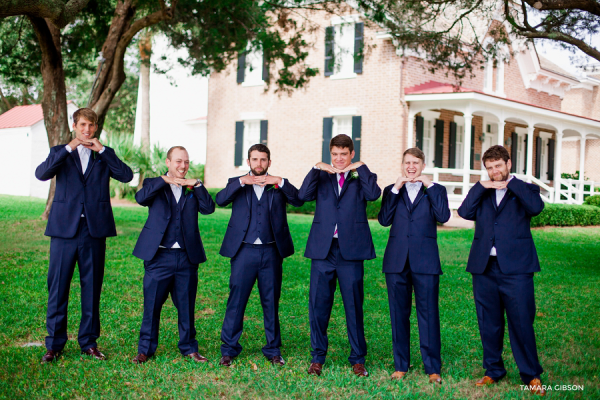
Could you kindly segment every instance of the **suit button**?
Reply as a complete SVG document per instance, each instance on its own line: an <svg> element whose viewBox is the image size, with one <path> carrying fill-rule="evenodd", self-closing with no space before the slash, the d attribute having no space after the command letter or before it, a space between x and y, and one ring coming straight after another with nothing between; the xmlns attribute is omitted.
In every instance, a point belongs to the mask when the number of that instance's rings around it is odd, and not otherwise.
<svg viewBox="0 0 600 400"><path fill-rule="evenodd" d="M495 222L495 226L496 225L499 223Z"/></svg>
<svg viewBox="0 0 600 400"><path fill-rule="evenodd" d="M332 223L332 226L335 226L335 223Z"/></svg>
<svg viewBox="0 0 600 400"><path fill-rule="evenodd" d="M161 234L164 234L164 231L161 231Z"/></svg>
<svg viewBox="0 0 600 400"><path fill-rule="evenodd" d="M337 205L337 209L340 209L340 207L341 206Z"/></svg>
<svg viewBox="0 0 600 400"><path fill-rule="evenodd" d="M244 229L243 232L246 232L246 229Z"/></svg>
<svg viewBox="0 0 600 400"><path fill-rule="evenodd" d="M410 235L407 235L408 238Z"/></svg>
<svg viewBox="0 0 600 400"><path fill-rule="evenodd" d="M261 215L260 211L258 214L259 215Z"/></svg>
<svg viewBox="0 0 600 400"><path fill-rule="evenodd" d="M412 220L411 218L410 222L414 222L413 218Z"/></svg>
<svg viewBox="0 0 600 400"><path fill-rule="evenodd" d="M250 219L250 216L247 216L247 219Z"/></svg>
<svg viewBox="0 0 600 400"><path fill-rule="evenodd" d="M490 238L490 241L493 241L493 238Z"/></svg>

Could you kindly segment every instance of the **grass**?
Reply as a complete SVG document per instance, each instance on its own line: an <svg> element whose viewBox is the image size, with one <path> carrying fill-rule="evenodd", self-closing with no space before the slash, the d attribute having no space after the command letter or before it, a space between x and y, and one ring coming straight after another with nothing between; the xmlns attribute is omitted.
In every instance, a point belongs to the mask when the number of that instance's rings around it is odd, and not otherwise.
<svg viewBox="0 0 600 400"><path fill-rule="evenodd" d="M260 352L264 339L260 302L255 288L246 311L245 329L241 340L244 350L231 369L219 367L220 330L228 293L229 260L217 255L231 211L218 209L213 215L200 218L200 229L209 260L200 266L196 321L200 352L211 360L206 366L185 362L179 354L176 310L169 299L162 312L160 343L156 357L141 367L128 362L135 355L143 307L142 294L143 262L130 255L147 214L142 207L114 207L119 237L107 239L107 261L101 304L102 335L98 345L110 358L105 362L97 362L80 355L76 339L80 315L80 289L78 272L73 278L69 308L69 340L64 354L55 365L39 365L44 347L22 347L27 343L44 341L47 294L46 281L49 241L43 234L45 223L39 220L44 201L0 195L0 398L216 398L318 398L496 398L500 399L529 398L530 394L521 390L519 377L506 334L504 358L509 374L500 384L489 388L475 388L473 382L482 376L482 352L473 300L470 274L464 272L473 230L440 230L438 239L444 272L440 282L440 303L442 338L442 376L445 382L439 387L428 384L421 363L415 312L412 316L411 337L412 368L404 382L392 382L388 377L393 371L390 319L384 277L381 271L382 256L389 230L372 221L371 226L378 258L365 263L365 314L368 349L367 364L371 376L365 379L353 377L347 361L349 350L341 297L337 294L329 330L330 350L322 377L316 378L305 374L310 361L308 307L309 261L302 256L313 216L289 215L290 226L297 252L285 261L283 288L280 310L283 342L282 352L288 363L282 370L271 366ZM600 228L537 228L533 233L543 270L535 276L537 313L535 325L540 361L545 371L541 379L547 385L584 385L583 391L552 391L551 396L563 398L599 398L600 332L598 321L600 252Z"/></svg>

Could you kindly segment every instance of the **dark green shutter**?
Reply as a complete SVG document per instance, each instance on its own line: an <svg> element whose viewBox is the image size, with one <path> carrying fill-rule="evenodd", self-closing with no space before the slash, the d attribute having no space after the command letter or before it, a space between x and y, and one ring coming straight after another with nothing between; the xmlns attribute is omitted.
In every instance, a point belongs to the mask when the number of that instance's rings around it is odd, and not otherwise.
<svg viewBox="0 0 600 400"><path fill-rule="evenodd" d="M444 128L444 121L437 119L435 125L436 131L435 138L434 167L443 168L443 150Z"/></svg>
<svg viewBox="0 0 600 400"><path fill-rule="evenodd" d="M548 142L548 173L547 171L548 180L554 180L554 167L555 145L555 140L553 139L549 139Z"/></svg>
<svg viewBox="0 0 600 400"><path fill-rule="evenodd" d="M323 136L322 157L322 161L327 164L331 164L331 156L329 146L332 136L333 118L329 117L323 119Z"/></svg>
<svg viewBox="0 0 600 400"><path fill-rule="evenodd" d="M542 141L541 137L538 136L536 139L536 157L535 170L535 174L536 178L540 179L541 175L541 157Z"/></svg>
<svg viewBox="0 0 600 400"><path fill-rule="evenodd" d="M334 27L330 26L325 29L325 61L324 76L328 76L333 75L334 69L334 56L335 38L335 34ZM329 155L329 149L328 152Z"/></svg>
<svg viewBox="0 0 600 400"><path fill-rule="evenodd" d="M528 147L528 141L527 139L528 135L526 134L523 136L525 137L524 142L524 159L523 174L526 174L527 170L527 165L528 159L527 155Z"/></svg>
<svg viewBox="0 0 600 400"><path fill-rule="evenodd" d="M263 54L262 73L262 80L266 82L269 81L269 63L268 56L267 52L263 49Z"/></svg>
<svg viewBox="0 0 600 400"><path fill-rule="evenodd" d="M245 78L245 63L246 53L244 52L239 54L238 60L237 79L237 83L243 83Z"/></svg>
<svg viewBox="0 0 600 400"><path fill-rule="evenodd" d="M475 143L474 145L475 139L475 126L472 125L471 128L471 140L470 159L470 168L471 170L474 169L474 163L475 147Z"/></svg>
<svg viewBox="0 0 600 400"><path fill-rule="evenodd" d="M268 120L261 120L260 123L260 144L267 145L268 127Z"/></svg>
<svg viewBox="0 0 600 400"><path fill-rule="evenodd" d="M456 168L456 154L457 128L457 124L454 122L450 122L450 127L449 150L449 157L448 168Z"/></svg>
<svg viewBox="0 0 600 400"><path fill-rule="evenodd" d="M512 160L511 173L516 173L517 171L518 146L518 135L516 132L512 132L511 135L511 158Z"/></svg>
<svg viewBox="0 0 600 400"><path fill-rule="evenodd" d="M416 116L416 144L415 142L416 147L422 150L423 150L423 146L424 124L424 118L421 116Z"/></svg>
<svg viewBox="0 0 600 400"><path fill-rule="evenodd" d="M356 23L355 26L354 54L354 73L363 73L363 59L364 31L364 23Z"/></svg>
<svg viewBox="0 0 600 400"><path fill-rule="evenodd" d="M354 147L355 155L353 161L360 161L361 138L361 124L362 120L361 116L352 116L352 138L354 143Z"/></svg>
<svg viewBox="0 0 600 400"><path fill-rule="evenodd" d="M235 130L235 147L234 164L236 167L242 165L243 159L243 141L244 121L236 121Z"/></svg>

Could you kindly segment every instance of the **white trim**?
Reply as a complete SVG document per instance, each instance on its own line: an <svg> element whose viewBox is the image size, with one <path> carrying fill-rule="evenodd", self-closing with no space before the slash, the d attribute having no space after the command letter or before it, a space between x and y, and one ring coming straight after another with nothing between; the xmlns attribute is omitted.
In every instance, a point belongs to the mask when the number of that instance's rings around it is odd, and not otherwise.
<svg viewBox="0 0 600 400"><path fill-rule="evenodd" d="M551 139L553 135L553 133L543 131L539 131L539 137L541 137L543 139Z"/></svg>
<svg viewBox="0 0 600 400"><path fill-rule="evenodd" d="M350 74L344 74L346 75L340 74L334 74L330 76L328 77L333 80L350 79L355 78L359 75L353 72Z"/></svg>
<svg viewBox="0 0 600 400"><path fill-rule="evenodd" d="M243 87L251 87L264 86L265 83L262 79L259 83L258 81L254 82L249 82L245 80L241 85Z"/></svg>
<svg viewBox="0 0 600 400"><path fill-rule="evenodd" d="M249 120L264 120L266 119L265 114L264 112L243 112L241 113L240 114L240 120L246 121Z"/></svg>
<svg viewBox="0 0 600 400"><path fill-rule="evenodd" d="M333 17L330 21L331 25L340 25L346 23L356 23L361 21L361 18L360 20L361 15L359 14L351 14L353 15L343 16L337 16Z"/></svg>
<svg viewBox="0 0 600 400"><path fill-rule="evenodd" d="M330 116L351 116L358 115L357 107L337 107L335 108L330 108L328 111Z"/></svg>

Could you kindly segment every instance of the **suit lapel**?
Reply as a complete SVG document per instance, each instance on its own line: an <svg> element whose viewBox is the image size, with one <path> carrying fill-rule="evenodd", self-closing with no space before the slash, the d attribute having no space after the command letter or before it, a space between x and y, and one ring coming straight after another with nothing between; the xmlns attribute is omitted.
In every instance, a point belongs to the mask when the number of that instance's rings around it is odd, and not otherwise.
<svg viewBox="0 0 600 400"><path fill-rule="evenodd" d="M497 209L496 213L499 214L507 204L512 193L507 188L507 191L504 195L504 196Z"/></svg>
<svg viewBox="0 0 600 400"><path fill-rule="evenodd" d="M333 173L335 174L329 174L329 177L333 187L336 198L339 198L338 182L337 178L337 174Z"/></svg>
<svg viewBox="0 0 600 400"><path fill-rule="evenodd" d="M267 195L267 198L269 206L269 210L271 210L272 206L273 199L274 197L274 193L273 193L275 189L272 188L275 186L271 185L266 185L264 190Z"/></svg>
<svg viewBox="0 0 600 400"><path fill-rule="evenodd" d="M419 191L415 200L412 205L412 209L411 212L415 209L418 204L424 196L425 194L425 189L424 185L421 185L421 187Z"/></svg>
<svg viewBox="0 0 600 400"><path fill-rule="evenodd" d="M248 208L251 209L251 194L253 191L253 185L246 185L245 190L246 188L245 192Z"/></svg>
<svg viewBox="0 0 600 400"><path fill-rule="evenodd" d="M351 178L350 180L351 173L348 173L348 174L344 182L344 184L340 193L340 198L342 197L348 188L352 180Z"/></svg>
<svg viewBox="0 0 600 400"><path fill-rule="evenodd" d="M410 199L408 195L408 192L405 185L404 184L400 190L400 194L403 201L404 202L406 207L409 212L412 212Z"/></svg>
<svg viewBox="0 0 600 400"><path fill-rule="evenodd" d="M170 194L172 193L172 188L171 190L170 184L167 184L167 185L164 190L164 193L166 197L167 201L170 207L170 202L171 198Z"/></svg>
<svg viewBox="0 0 600 400"><path fill-rule="evenodd" d="M186 187L184 186L182 186L182 191L179 202L180 204L180 209L182 212L184 205L185 207L186 200L187 202Z"/></svg>
<svg viewBox="0 0 600 400"><path fill-rule="evenodd" d="M84 177L83 175L81 161L77 149L75 149L71 151L71 156L73 159L77 167L79 174L82 178Z"/></svg>

